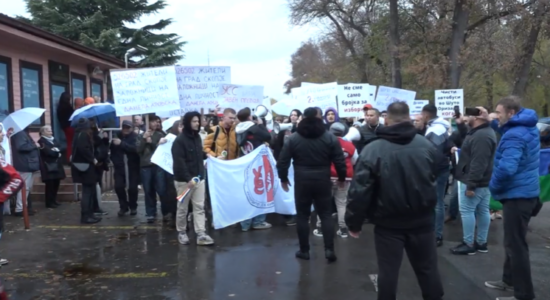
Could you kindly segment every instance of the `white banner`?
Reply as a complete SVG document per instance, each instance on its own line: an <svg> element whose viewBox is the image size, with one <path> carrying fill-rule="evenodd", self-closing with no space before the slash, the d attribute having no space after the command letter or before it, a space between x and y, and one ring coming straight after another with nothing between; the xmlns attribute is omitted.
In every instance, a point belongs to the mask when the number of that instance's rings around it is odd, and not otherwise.
<svg viewBox="0 0 550 300"><path fill-rule="evenodd" d="M379 86L374 107L375 108L381 111L385 111L390 104L395 102L402 101L407 103L410 107L415 100L416 92L414 91L407 90L389 87L383 86Z"/></svg>
<svg viewBox="0 0 550 300"><path fill-rule="evenodd" d="M221 111L226 108L232 108L238 112L239 110L247 107L251 109L255 109L259 105L263 105L264 90L264 86L237 85L231 84L221 84L218 90L219 98L218 103Z"/></svg>
<svg viewBox="0 0 550 300"><path fill-rule="evenodd" d="M214 109L218 103L218 92L221 84L231 84L231 71L230 67L204 66L176 66L176 75L179 97L180 109L165 111L156 114L161 117L183 116L186 112L193 111L200 111L203 107L207 113L209 109Z"/></svg>
<svg viewBox="0 0 550 300"><path fill-rule="evenodd" d="M319 107L323 110L323 114L328 108L337 108L336 97L338 93L338 86L336 82L331 83L319 84L302 84L302 88L292 88L292 96L296 102L296 108L301 110L303 112L306 108L313 107Z"/></svg>
<svg viewBox="0 0 550 300"><path fill-rule="evenodd" d="M173 143L177 136L173 134L169 134L165 137L167 140L167 142L163 144L158 146L155 151L151 158L151 162L155 164L163 169L167 172L173 175L173 159L171 150Z"/></svg>
<svg viewBox="0 0 550 300"><path fill-rule="evenodd" d="M177 87L176 72L173 66L166 67L135 69L111 70L111 76L115 108L117 116L129 116L137 114L155 113L161 111L180 109L179 96Z"/></svg>
<svg viewBox="0 0 550 300"><path fill-rule="evenodd" d="M252 152L238 159L229 161L212 158L207 158L209 187L213 216L214 227L218 229L226 227L262 214L275 213L290 215L296 215L293 190L286 192L282 189L276 168L276 163L270 149L263 145Z"/></svg>
<svg viewBox="0 0 550 300"><path fill-rule="evenodd" d="M464 104L463 89L457 89L453 90L435 90L435 104L438 110L438 116L445 118L452 118L455 113L454 110L454 106L459 106L459 109L462 114L464 113Z"/></svg>
<svg viewBox="0 0 550 300"><path fill-rule="evenodd" d="M359 84L352 83L344 85L338 85L338 109L339 117L343 118L352 117L357 117L358 115L362 115L363 108L365 104L369 104L374 105L376 92L377 87L367 84Z"/></svg>
<svg viewBox="0 0 550 300"><path fill-rule="evenodd" d="M412 102L414 103L410 106L410 115L413 116L420 114L421 114L422 110L425 105L429 104L429 100L416 100Z"/></svg>

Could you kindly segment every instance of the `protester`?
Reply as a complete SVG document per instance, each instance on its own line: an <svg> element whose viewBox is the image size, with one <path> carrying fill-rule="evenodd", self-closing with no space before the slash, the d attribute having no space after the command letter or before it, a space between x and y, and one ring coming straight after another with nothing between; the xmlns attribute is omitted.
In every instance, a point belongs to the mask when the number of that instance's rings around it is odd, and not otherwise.
<svg viewBox="0 0 550 300"><path fill-rule="evenodd" d="M435 229L438 248L443 245L443 228L445 217L445 209L444 200L446 188L449 179L450 167L449 155L452 145L449 140L448 130L450 129L450 124L442 118L437 116L437 107L432 104L428 104L423 107L422 112L423 120L426 125L425 137L435 145L438 151L437 166L439 175L436 181L438 200L436 208L436 214Z"/></svg>
<svg viewBox="0 0 550 300"><path fill-rule="evenodd" d="M365 115L365 123L359 130L361 134L361 139L354 144L359 152L360 154L363 148L371 142L377 139L376 133L379 129L384 127L384 125L380 124L379 119L380 114L378 110L371 107L370 109L364 109Z"/></svg>
<svg viewBox="0 0 550 300"><path fill-rule="evenodd" d="M84 105L85 107L85 103L84 99L78 97L74 99L74 109L76 110L83 107Z"/></svg>
<svg viewBox="0 0 550 300"><path fill-rule="evenodd" d="M97 182L96 187L96 197L93 202L94 214L103 215L107 215L108 213L100 208L100 202L102 191L102 186L103 176L104 172L109 170L109 137L105 135L107 133L102 133L95 119L90 119L90 123L94 144L94 156L97 161L97 163L94 167L96 174L96 178Z"/></svg>
<svg viewBox="0 0 550 300"><path fill-rule="evenodd" d="M207 136L204 141L204 150L206 154L215 157L228 160L235 159L237 156L238 148L236 140L236 136L234 122L235 124L236 113L234 109L228 108L224 110L224 111L222 120L218 126L214 128L212 133ZM228 153L226 157L221 156L224 152Z"/></svg>
<svg viewBox="0 0 550 300"><path fill-rule="evenodd" d="M425 139L417 135L417 131L410 121L408 105L404 102L394 102L388 106L387 126L379 129L377 133L378 139L365 147L359 158L349 192L350 202L347 208L346 221L352 237L358 237L364 220L367 218L374 224L375 244L378 266L378 300L396 299L399 273L404 248L416 274L424 299L442 299L444 293L438 269L434 229L434 211L437 200L435 180L437 173L436 148Z"/></svg>
<svg viewBox="0 0 550 300"><path fill-rule="evenodd" d="M118 199L120 209L117 216L123 216L130 211L130 215L137 215L138 186L140 174L140 158L137 152L137 144L138 136L133 130L133 126L132 122L128 120L124 120L122 124L122 131L115 133L110 146L110 158L113 163L115 191Z"/></svg>
<svg viewBox="0 0 550 300"><path fill-rule="evenodd" d="M237 118L240 121L236 128L237 145L239 146L239 157L243 156L250 153L255 149L267 143L271 140L271 135L263 123L262 119L258 117L257 121L253 121L251 110L249 108L245 108L238 111ZM271 224L266 222L266 215L262 214L250 219L241 222L241 228L243 232L249 231L250 228L259 230L272 228Z"/></svg>
<svg viewBox="0 0 550 300"><path fill-rule="evenodd" d="M145 126L145 124L141 115L134 115L133 118L134 129L138 135L142 134L146 131Z"/></svg>
<svg viewBox="0 0 550 300"><path fill-rule="evenodd" d="M458 186L457 181L454 175L453 176L452 184L447 187L451 190L447 193L449 201L447 215L445 218L444 223L452 222L457 219L459 211L458 196ZM464 122L468 122L469 118L464 116L464 121L462 116L456 116L454 120L458 130L453 131L449 138L454 147L451 149L461 148L464 140L468 132L468 128ZM456 165L457 163L456 158L455 151L451 151L451 174L454 174L456 174Z"/></svg>
<svg viewBox="0 0 550 300"><path fill-rule="evenodd" d="M85 118L81 118L76 125L75 140L74 138L73 153L71 159L71 173L73 182L82 184L81 215L81 223L86 224L93 224L101 221L101 218L94 216L93 209L93 202L96 195L96 186L97 182L95 169L94 166L98 163L94 156L93 138L89 120Z"/></svg>
<svg viewBox="0 0 550 300"><path fill-rule="evenodd" d="M304 117L297 127L297 133L290 136L284 145L277 163L278 173L284 190L288 192L288 171L292 159L294 168L295 198L297 217L297 231L301 250L295 253L297 258L308 260L310 256L309 233L309 220L312 203L320 218L325 247L325 257L330 262L334 262L337 258L334 251L334 233L333 229L331 192L332 188L331 179L331 164L334 163L338 179L338 188L343 189L345 184L346 172L346 165L342 148L336 137L325 130L321 115L316 108L307 108L304 113Z"/></svg>
<svg viewBox="0 0 550 300"><path fill-rule="evenodd" d="M540 141L539 132L536 126L538 119L536 111L521 107L521 99L515 96L509 96L502 99L497 103L496 110L501 138L497 148L494 163L494 168L489 187L494 199L501 202L503 206L504 238L504 245L506 256L503 271L502 280L485 282L486 287L502 290L514 291L514 297L498 298L502 300L531 300L535 298L530 266L529 250L526 238L527 230L533 211L538 206L540 190L539 179Z"/></svg>
<svg viewBox="0 0 550 300"><path fill-rule="evenodd" d="M74 133L75 132L73 127L71 127L71 121L68 121L74 112L73 107L71 103L71 95L67 92L63 92L59 99L59 103L57 109L57 118L60 126L64 133L66 141L66 157L68 161L72 152L72 148Z"/></svg>
<svg viewBox="0 0 550 300"><path fill-rule="evenodd" d="M346 181L343 188L339 188L336 182L338 176L334 164L331 167L332 192L332 196L334 197L336 208L339 228L337 232L337 235L343 238L348 238L348 230L344 218L346 210L348 189L349 189L350 182L353 177L354 170L353 168L359 156L357 151L353 143L342 138L345 134L345 125L338 122L334 122L328 131L337 137L345 157L346 167L347 172L346 175ZM317 215L317 227L313 232L314 235L319 236L323 236L320 217Z"/></svg>
<svg viewBox="0 0 550 300"><path fill-rule="evenodd" d="M416 117L415 118L413 122L414 125L417 130L417 133L421 135L425 135L426 129L426 124L424 121L422 114L418 114L414 116Z"/></svg>
<svg viewBox="0 0 550 300"><path fill-rule="evenodd" d="M324 118L326 131L327 129L328 131L333 123L338 122L344 125L345 127L345 133L344 135L348 133L349 127L346 123L346 120L341 120L338 114L338 111L334 108L330 107L325 110Z"/></svg>
<svg viewBox="0 0 550 300"><path fill-rule="evenodd" d="M487 239L490 223L490 211L489 207L491 194L488 187L493 169L493 160L496 148L496 137L494 131L490 128L488 118L488 112L482 107L478 107L480 114L468 116L469 118L468 124L471 129L466 136L462 144L458 162L456 166L454 175L456 180L462 183L459 193L463 195L459 204L463 230L463 243L451 249L452 254L472 255L477 252L488 253ZM477 235L474 242L474 235L477 230Z"/></svg>
<svg viewBox="0 0 550 300"><path fill-rule="evenodd" d="M187 228L187 212L190 201L193 207L193 216L194 228L197 235L197 245L210 245L214 244L214 240L206 233L205 200L205 175L204 160L206 157L203 151L202 141L198 133L200 125L200 114L197 112L187 112L183 118L183 132L177 137L172 146L174 181L178 196L182 194L188 189L190 189L189 193L185 196L183 202L178 202L176 221L176 226L179 233L178 238L179 243L185 245L189 244L189 239L186 232ZM199 179L198 184L193 181L194 177Z"/></svg>
<svg viewBox="0 0 550 300"><path fill-rule="evenodd" d="M166 189L166 180L162 169L151 162L151 159L158 145L166 142L165 135L160 127L160 118L152 115L149 119L149 128L142 136L138 137L137 148L137 152L140 157L141 181L145 195L145 204L147 223L154 223L157 216L157 193L162 201L165 195ZM167 206L165 205L167 204L161 201L161 205Z"/></svg>
<svg viewBox="0 0 550 300"><path fill-rule="evenodd" d="M40 170L40 163L39 165L40 157L39 144L35 142L29 133L29 129L25 127L25 129L17 133L10 138L13 151L12 160L13 158L13 166L19 173L25 182L26 195L28 212L29 215L34 215L34 211L30 208L32 207L29 197L29 194L32 190L34 183L34 173ZM17 195L16 207L14 216L23 216L22 190Z"/></svg>
<svg viewBox="0 0 550 300"><path fill-rule="evenodd" d="M60 183L66 176L62 160L62 156L59 142L54 138L51 126L47 125L40 128L40 139L37 141L40 146L40 167L41 179L45 186L45 202L46 208L58 208L61 204L57 200L57 196Z"/></svg>
<svg viewBox="0 0 550 300"><path fill-rule="evenodd" d="M173 183L174 181L174 176L170 173L165 170L162 170L166 179L167 184L166 187L165 199L161 199L161 201L164 201L165 205L161 207L162 212L163 216L163 223L167 223L169 227L176 228L177 202L173 200L177 198L177 192ZM180 135L183 130L183 124L180 120L176 120L173 124L167 131L166 133L175 135L176 137ZM201 134L199 130L199 137Z"/></svg>

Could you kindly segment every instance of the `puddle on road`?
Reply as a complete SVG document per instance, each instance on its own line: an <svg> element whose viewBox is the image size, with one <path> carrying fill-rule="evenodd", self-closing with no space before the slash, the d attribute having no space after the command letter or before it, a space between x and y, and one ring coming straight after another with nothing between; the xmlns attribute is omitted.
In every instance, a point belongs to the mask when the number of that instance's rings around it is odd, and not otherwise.
<svg viewBox="0 0 550 300"><path fill-rule="evenodd" d="M88 263L75 263L67 265L63 268L63 276L66 278L70 278L86 276L96 276L101 274L106 271L105 270L101 268L95 267L90 266Z"/></svg>
<svg viewBox="0 0 550 300"><path fill-rule="evenodd" d="M130 231L132 232L123 233L117 234L119 235L114 236L114 239L120 241L124 240L128 240L144 236L147 234L144 232Z"/></svg>

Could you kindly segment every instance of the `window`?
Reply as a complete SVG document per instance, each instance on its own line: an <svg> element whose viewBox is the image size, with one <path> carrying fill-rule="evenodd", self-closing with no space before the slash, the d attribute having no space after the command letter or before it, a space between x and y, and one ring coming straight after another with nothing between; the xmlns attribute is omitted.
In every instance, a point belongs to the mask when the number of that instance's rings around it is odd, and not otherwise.
<svg viewBox="0 0 550 300"><path fill-rule="evenodd" d="M104 101L103 90L103 82L99 80L91 78L90 81L91 96L93 97L98 96L100 100L100 102L106 102Z"/></svg>
<svg viewBox="0 0 550 300"><path fill-rule="evenodd" d="M31 107L44 107L43 93L42 72L42 66L40 65L23 61L20 61L20 76L22 108ZM31 124L31 126L36 127L44 125L44 115L39 119L38 119Z"/></svg>
<svg viewBox="0 0 550 300"><path fill-rule="evenodd" d="M11 59L0 56L0 123L13 111L13 104L11 72Z"/></svg>
<svg viewBox="0 0 550 300"><path fill-rule="evenodd" d="M86 84L86 76L74 73L71 73L71 87L73 100L76 98L80 98L85 99L87 96L85 82Z"/></svg>

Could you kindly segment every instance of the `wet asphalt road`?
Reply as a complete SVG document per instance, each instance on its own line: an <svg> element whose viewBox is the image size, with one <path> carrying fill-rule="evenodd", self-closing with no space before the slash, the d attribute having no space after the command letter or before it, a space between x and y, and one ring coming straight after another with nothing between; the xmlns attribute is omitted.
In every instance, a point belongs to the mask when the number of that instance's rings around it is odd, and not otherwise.
<svg viewBox="0 0 550 300"><path fill-rule="evenodd" d="M271 230L242 233L237 226L210 232L217 245L212 247L199 247L194 244L193 233L191 246L178 245L176 231L159 225L144 224L142 199L137 217L116 218L117 202L105 202L102 207L110 213L99 225L83 226L78 225L79 203L65 203L61 208L54 210L41 209L42 203L36 203L39 213L31 218L31 231L22 230L22 219L6 216L5 221L8 232L4 234L0 243L1 256L10 260L10 264L0 269L0 276L4 281L11 300L48 299L103 299L108 300L145 299L209 300L226 299L283 299L288 300L339 299L354 300L376 299L375 288L368 275L377 271L373 241L372 226L366 224L360 240L338 238L336 245L339 261L334 264L327 264L323 254L322 239L311 235L312 257L311 261L299 261L293 257L298 246L294 227L285 227L282 217L273 214L267 219L275 225ZM510 294L485 289L483 281L500 279L504 254L502 246L502 221L495 221L491 226L489 241L490 253L471 256L452 256L447 249L458 244L461 239L460 223L446 225L446 243L439 251L439 267L444 284L446 300L469 299L473 300L492 299ZM531 226L533 231L529 236L533 276L538 299L550 299L550 205L546 205L538 218L533 220ZM400 275L398 300L422 300L414 274L405 258Z"/></svg>

